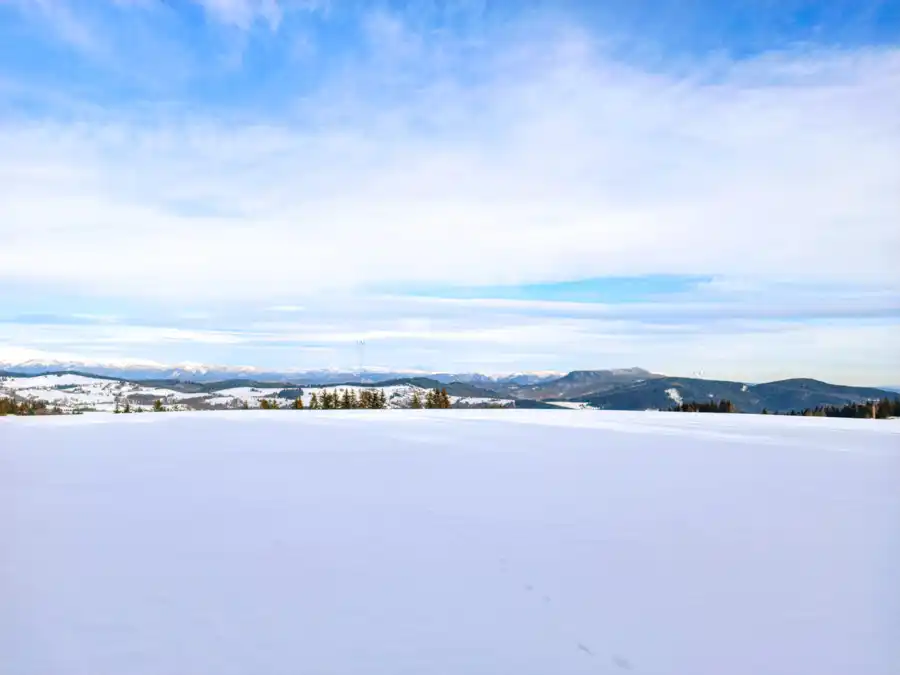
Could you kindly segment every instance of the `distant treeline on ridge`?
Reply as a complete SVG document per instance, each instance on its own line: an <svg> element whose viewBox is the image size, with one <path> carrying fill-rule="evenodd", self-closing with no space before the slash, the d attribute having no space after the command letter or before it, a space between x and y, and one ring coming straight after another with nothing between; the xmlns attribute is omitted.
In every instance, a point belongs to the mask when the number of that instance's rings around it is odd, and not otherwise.
<svg viewBox="0 0 900 675"><path fill-rule="evenodd" d="M797 411L771 413L764 408L761 414L778 414L792 416L883 419L894 417L900 417L900 397L892 400L886 397L878 401L872 401L861 403L851 403L841 406L818 406ZM732 402L727 400L704 402L686 402L672 407L669 411L680 412L735 413L740 412Z"/></svg>

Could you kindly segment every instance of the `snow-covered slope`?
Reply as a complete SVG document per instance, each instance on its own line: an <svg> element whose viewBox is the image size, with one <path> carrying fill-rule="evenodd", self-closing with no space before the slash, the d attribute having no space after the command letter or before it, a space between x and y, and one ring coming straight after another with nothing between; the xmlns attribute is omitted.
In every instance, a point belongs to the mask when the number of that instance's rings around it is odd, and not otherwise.
<svg viewBox="0 0 900 675"><path fill-rule="evenodd" d="M154 400L159 399L170 409L177 410L219 408L260 407L262 400L274 401L283 407L290 406L291 400L276 398L284 386L255 386L232 387L209 392L185 392L159 387L152 387L138 383L72 374L51 374L31 377L0 377L0 396L13 395L25 399L43 400L66 411L81 410L112 411L128 402L134 409L146 410L151 408ZM357 397L363 389L384 390L389 408L408 408L416 392L423 401L428 390L411 385L369 386L348 385L335 387L303 387L303 403L308 406L313 394L319 396L326 391L333 392L354 391ZM449 396L452 404L462 407L513 406L512 399Z"/></svg>
<svg viewBox="0 0 900 675"><path fill-rule="evenodd" d="M76 410L93 410L101 412L109 412L114 410L118 402L123 405L127 401L136 409L150 409L153 399L159 398L174 409L188 409L191 403L207 397L206 394L187 393L158 387L151 387L125 381L70 374L49 374L35 377L0 377L0 396L11 395L24 399L41 400L60 407L65 412Z"/></svg>
<svg viewBox="0 0 900 675"><path fill-rule="evenodd" d="M594 675L605 673L668 675L894 675L900 659L896 568L900 557L900 423L890 421L660 413L432 411L253 412L0 419L0 651L3 675L315 674L366 675Z"/></svg>

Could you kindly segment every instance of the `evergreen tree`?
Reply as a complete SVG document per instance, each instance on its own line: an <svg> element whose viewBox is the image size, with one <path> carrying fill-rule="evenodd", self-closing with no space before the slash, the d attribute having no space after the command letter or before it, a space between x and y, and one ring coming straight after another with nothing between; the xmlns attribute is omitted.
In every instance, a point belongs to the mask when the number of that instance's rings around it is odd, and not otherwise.
<svg viewBox="0 0 900 675"><path fill-rule="evenodd" d="M446 409L449 409L451 406L451 402L448 394L446 388L442 388L439 394L439 407Z"/></svg>
<svg viewBox="0 0 900 675"><path fill-rule="evenodd" d="M422 409L423 405L420 397L418 391L414 391L412 399L410 404L410 408L415 409Z"/></svg>
<svg viewBox="0 0 900 675"><path fill-rule="evenodd" d="M436 402L436 395L435 397L436 390L432 389L429 389L426 395L425 408L432 409L437 407Z"/></svg>
<svg viewBox="0 0 900 675"><path fill-rule="evenodd" d="M311 394L309 409L316 410L320 408L319 398L316 393Z"/></svg>
<svg viewBox="0 0 900 675"><path fill-rule="evenodd" d="M345 389L341 398L341 408L347 410L352 409L352 403L349 389Z"/></svg>
<svg viewBox="0 0 900 675"><path fill-rule="evenodd" d="M292 409L299 410L304 408L303 401L301 396L298 396L294 401L292 405Z"/></svg>
<svg viewBox="0 0 900 675"><path fill-rule="evenodd" d="M687 402L674 406L669 410L679 412L701 412L724 413L734 413L738 411L732 402L728 400L720 400L722 401L694 402Z"/></svg>
<svg viewBox="0 0 900 675"><path fill-rule="evenodd" d="M11 397L0 398L0 416L9 415L25 415L32 416L37 415L62 414L62 409L55 405L52 409L48 408L46 402L37 400L19 401Z"/></svg>
<svg viewBox="0 0 900 675"><path fill-rule="evenodd" d="M153 410L156 412L160 412L164 411L163 403L162 403L161 399L156 399L153 404Z"/></svg>

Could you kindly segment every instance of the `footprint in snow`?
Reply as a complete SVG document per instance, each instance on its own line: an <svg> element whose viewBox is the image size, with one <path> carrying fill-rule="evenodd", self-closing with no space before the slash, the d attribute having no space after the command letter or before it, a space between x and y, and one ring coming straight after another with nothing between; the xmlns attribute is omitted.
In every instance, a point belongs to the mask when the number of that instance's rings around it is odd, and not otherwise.
<svg viewBox="0 0 900 675"><path fill-rule="evenodd" d="M629 661L623 657L614 655L612 659L614 664L618 667L625 670L631 670L631 665Z"/></svg>

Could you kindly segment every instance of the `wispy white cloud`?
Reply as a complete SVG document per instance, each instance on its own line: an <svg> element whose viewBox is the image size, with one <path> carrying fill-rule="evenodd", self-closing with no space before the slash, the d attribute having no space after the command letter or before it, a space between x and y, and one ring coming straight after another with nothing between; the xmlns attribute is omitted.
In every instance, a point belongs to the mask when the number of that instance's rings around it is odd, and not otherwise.
<svg viewBox="0 0 900 675"><path fill-rule="evenodd" d="M282 12L277 0L194 0L197 4L201 5L207 14L216 20L233 25L246 31L257 19L266 22L273 30L277 29L282 17Z"/></svg>
<svg viewBox="0 0 900 675"><path fill-rule="evenodd" d="M601 54L561 46L547 59L537 44L513 72L488 70L486 86L461 89L460 83L444 82L368 107L353 89L305 100L304 110L319 111L314 126L300 117L233 123L198 112L153 123L114 112L73 124L49 120L0 126L0 167L10 195L0 206L3 228L16 232L0 255L5 278L48 280L137 295L268 296L381 282L507 283L649 273L704 273L781 279L868 280L897 285L891 251L898 249L900 210L894 189L900 182L900 136L890 112L900 107L900 54L889 49L860 54L805 54L736 65L710 82L669 78L607 62ZM785 70L827 62L823 78L785 79ZM257 283L271 268L282 270L277 286ZM184 209L188 203L210 209L209 215Z"/></svg>
<svg viewBox="0 0 900 675"><path fill-rule="evenodd" d="M10 5L38 19L48 27L58 39L80 51L90 54L97 54L102 48L102 41L91 25L79 16L79 12L65 0L9 0Z"/></svg>

